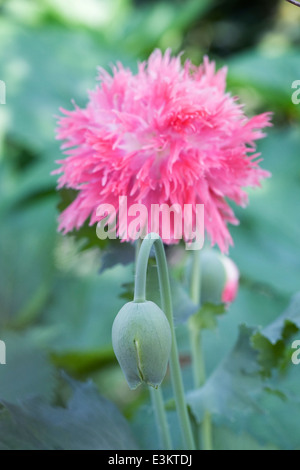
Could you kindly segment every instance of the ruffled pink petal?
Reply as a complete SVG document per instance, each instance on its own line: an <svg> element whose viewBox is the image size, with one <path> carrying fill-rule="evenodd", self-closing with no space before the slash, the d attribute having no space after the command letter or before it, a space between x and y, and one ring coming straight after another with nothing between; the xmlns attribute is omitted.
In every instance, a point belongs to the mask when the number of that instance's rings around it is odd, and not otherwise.
<svg viewBox="0 0 300 470"><path fill-rule="evenodd" d="M205 229L213 244L217 244L224 253L232 242L227 225L239 223L228 203L232 201L244 207L248 200L244 188L259 186L262 180L271 175L259 167L259 154L255 153L256 140L265 136L262 129L270 125L270 113L265 113L248 119L236 99L226 92L226 67L216 72L215 65L205 57L202 65L195 67L188 61L181 67L180 56L172 58L170 49L163 54L156 49L147 61L138 65L138 72L134 75L120 64L112 68L112 75L99 68L99 86L89 93L89 102L84 110L75 105L72 111L61 110L62 114L58 121L57 138L62 141L62 149L66 157L57 162L60 166L54 173L59 174L58 187L72 188L78 191L77 199L61 214L59 229L65 233L78 228L89 218L92 225L98 221L97 208L100 204L113 204L118 215L119 196L128 196L128 204L143 203L148 211L148 231L151 226L151 204L177 204L183 209L185 204L192 204L195 214L196 204L205 204ZM163 240L167 243L177 243L173 226L169 237Z"/></svg>

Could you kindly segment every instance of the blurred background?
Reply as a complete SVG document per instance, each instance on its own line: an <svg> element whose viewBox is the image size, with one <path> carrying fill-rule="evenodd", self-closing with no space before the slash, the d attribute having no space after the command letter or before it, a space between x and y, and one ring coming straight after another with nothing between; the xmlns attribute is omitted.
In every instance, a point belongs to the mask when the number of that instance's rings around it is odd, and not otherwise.
<svg viewBox="0 0 300 470"><path fill-rule="evenodd" d="M241 224L231 230L235 244L230 253L241 271L241 284L238 298L225 316L221 317L216 330L205 332L204 339L208 373L212 372L236 342L239 323L263 327L277 318L288 305L291 297L300 289L299 213L300 197L300 106L292 103L292 82L300 79L300 9L282 0L241 2L236 0L82 0L1 0L0 5L0 78L6 85L6 104L0 104L0 339L6 341L8 366L0 368L0 397L14 404L36 394L53 403L63 403L67 390L59 371L63 370L77 379L93 378L100 393L111 399L131 422L140 445L145 447L148 438L157 444L138 407L152 419L147 403L147 389L130 392L116 363L111 345L111 326L116 313L130 295L133 279L133 265L117 263L120 255L112 253L109 260L101 252L93 229L66 238L57 232L58 205L63 203L55 190L56 178L50 174L61 154L54 132L59 108L71 109L73 98L80 107L87 103L87 90L94 88L98 65L108 69L118 59L135 70L137 60L143 60L157 47L183 53L183 59L188 57L197 65L207 53L219 66L229 65L228 91L240 97L248 114L270 111L274 112L273 127L258 145L263 157L262 167L272 172L273 177L264 183L262 189L251 192L248 210L235 209ZM231 426L222 415L214 439L218 448L300 448L300 411L298 398L300 367L288 367L289 358L278 353L291 345L282 338L269 353L268 361L283 371L270 374L279 383L276 393L270 393L257 414L268 420L268 433L261 429L262 421ZM183 327L178 328L186 383L190 382L189 359ZM280 398L281 382L286 385L285 399ZM288 404L286 396L292 397Z"/></svg>

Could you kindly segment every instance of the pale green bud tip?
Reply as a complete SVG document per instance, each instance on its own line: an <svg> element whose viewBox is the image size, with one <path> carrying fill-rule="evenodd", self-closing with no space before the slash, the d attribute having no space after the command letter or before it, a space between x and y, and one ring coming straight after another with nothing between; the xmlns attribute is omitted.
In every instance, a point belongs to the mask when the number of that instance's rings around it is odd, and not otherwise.
<svg viewBox="0 0 300 470"><path fill-rule="evenodd" d="M122 369L130 388L134 389L143 382L155 388L160 385L165 376L171 348L171 332L169 323L163 311L154 303L150 301L140 302L142 303L130 302L124 305L116 317L112 329L112 343L115 354Z"/></svg>
<svg viewBox="0 0 300 470"><path fill-rule="evenodd" d="M239 270L233 261L228 257L213 250L205 250L200 254L201 262L201 298L203 304L207 302L215 303L217 304L221 302L228 303L232 302L235 298L237 294L239 283Z"/></svg>
<svg viewBox="0 0 300 470"><path fill-rule="evenodd" d="M201 261L201 298L203 304L207 302L218 304L222 301L222 293L225 286L226 280L226 272L220 255L216 251L207 249L200 253Z"/></svg>

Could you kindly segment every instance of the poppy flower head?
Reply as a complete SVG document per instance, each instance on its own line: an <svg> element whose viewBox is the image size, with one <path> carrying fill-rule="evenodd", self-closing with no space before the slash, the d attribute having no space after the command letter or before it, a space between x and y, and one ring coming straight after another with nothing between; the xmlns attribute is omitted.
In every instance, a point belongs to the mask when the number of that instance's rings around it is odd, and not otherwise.
<svg viewBox="0 0 300 470"><path fill-rule="evenodd" d="M92 225L102 219L97 213L98 205L109 204L118 209L119 196L127 196L127 205L143 204L151 214L151 205L160 204L176 205L183 209L186 204L190 204L195 212L197 204L204 204L205 229L213 244L217 243L224 253L232 241L227 225L239 223L227 201L233 200L237 205L246 206L248 198L244 188L259 186L261 180L269 176L268 172L260 168L255 141L264 137L263 128L270 125L270 113L265 113L249 118L245 116L242 106L226 90L226 68L215 71L215 64L205 57L202 65L196 67L187 60L182 67L180 57L172 57L169 49L163 54L156 49L146 62L139 63L136 75L119 63L112 69L112 76L103 69L99 70L99 85L89 95L89 102L84 110L77 106L71 111L62 110L63 116L58 120L57 138L63 141L62 149L67 157L58 161L60 168L54 172L60 174L58 187L72 188L78 191L77 197L61 215L59 229L65 233L80 228L86 220ZM173 227L166 243L176 243ZM146 231L151 232L151 216L145 221Z"/></svg>

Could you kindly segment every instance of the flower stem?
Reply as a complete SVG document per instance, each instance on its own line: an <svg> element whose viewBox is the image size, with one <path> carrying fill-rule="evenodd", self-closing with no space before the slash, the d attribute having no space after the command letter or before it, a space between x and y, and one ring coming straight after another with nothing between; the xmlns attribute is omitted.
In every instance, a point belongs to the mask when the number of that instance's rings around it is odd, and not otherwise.
<svg viewBox="0 0 300 470"><path fill-rule="evenodd" d="M201 339L201 331L199 327L192 316L189 321L190 342L191 344L194 385L195 389L202 387L206 380L206 375L204 358ZM196 249L193 253L193 258L190 291L192 300L198 305L200 306L201 298L201 272L199 252ZM199 435L201 436L202 446L204 450L213 450L212 435L212 427L211 416L209 412L205 411L203 419L202 426L199 426Z"/></svg>
<svg viewBox="0 0 300 470"><path fill-rule="evenodd" d="M154 410L156 423L160 438L161 443L163 449L168 450L172 450L172 442L169 428L166 414L162 392L160 388L154 389L153 387L149 387L150 394L152 403ZM135 270L137 273L137 262L142 242L142 239L139 238L136 242L135 249Z"/></svg>
<svg viewBox="0 0 300 470"><path fill-rule="evenodd" d="M144 302L146 299L146 282L148 262L152 246L154 245L156 258L158 269L158 273L162 304L162 308L169 322L172 335L172 342L170 358L170 370L176 405L177 410L181 427L181 430L185 445L188 450L195 450L195 444L188 412L187 406L185 401L184 390L178 354L177 344L174 326L171 293L166 256L161 238L156 233L151 233L147 235L142 243L139 254L137 264L134 298L134 302Z"/></svg>
<svg viewBox="0 0 300 470"><path fill-rule="evenodd" d="M201 344L201 335L200 331L197 326L195 326L192 318L189 323L189 327L190 339L192 355L192 362L194 382L194 387L199 388L205 383L206 377L205 367L202 349Z"/></svg>
<svg viewBox="0 0 300 470"><path fill-rule="evenodd" d="M154 408L156 421L162 445L164 450L172 450L172 445L170 433L166 415L164 403L162 393L160 388L154 389L153 387L149 387L153 406Z"/></svg>

